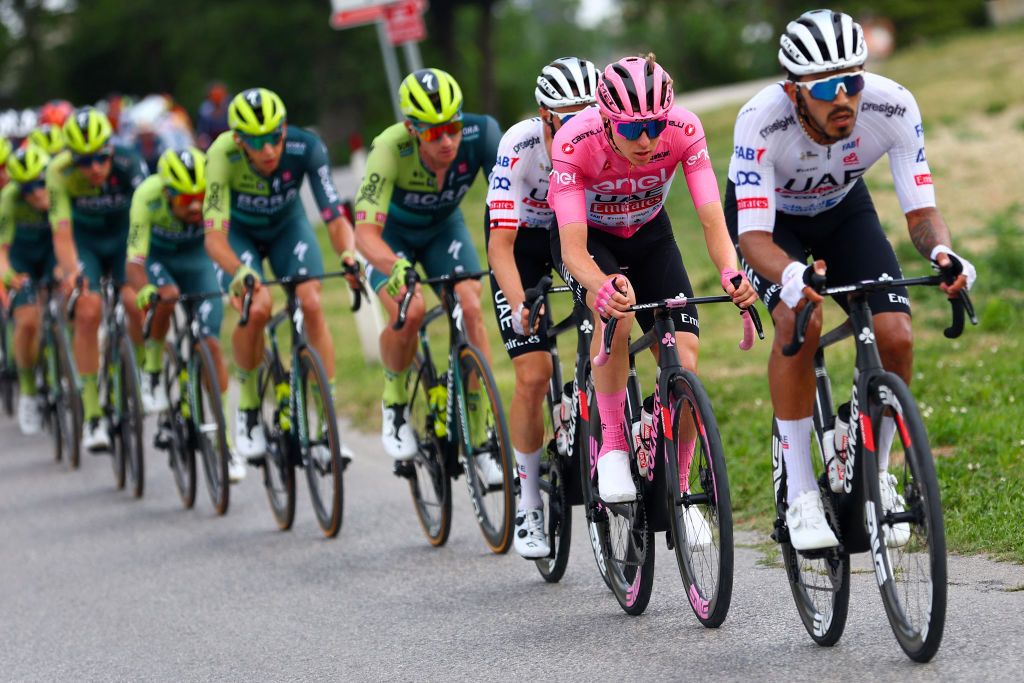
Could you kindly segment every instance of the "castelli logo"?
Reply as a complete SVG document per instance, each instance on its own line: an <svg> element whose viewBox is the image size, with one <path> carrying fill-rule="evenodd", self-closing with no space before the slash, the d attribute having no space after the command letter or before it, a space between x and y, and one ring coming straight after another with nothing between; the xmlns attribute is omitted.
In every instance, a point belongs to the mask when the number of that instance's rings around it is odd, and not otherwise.
<svg viewBox="0 0 1024 683"><path fill-rule="evenodd" d="M688 123L684 125L683 131L685 135L690 136L694 135L695 131L695 127L692 123Z"/></svg>
<svg viewBox="0 0 1024 683"><path fill-rule="evenodd" d="M569 155L574 153L575 147L570 143L564 143L561 147L561 151L565 154Z"/></svg>

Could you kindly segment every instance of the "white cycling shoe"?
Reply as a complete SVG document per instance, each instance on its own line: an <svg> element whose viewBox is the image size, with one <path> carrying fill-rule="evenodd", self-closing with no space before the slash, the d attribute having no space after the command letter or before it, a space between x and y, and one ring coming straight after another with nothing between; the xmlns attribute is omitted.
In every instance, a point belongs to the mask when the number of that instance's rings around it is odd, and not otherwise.
<svg viewBox="0 0 1024 683"><path fill-rule="evenodd" d="M412 459L415 455L418 448L415 434L411 426L409 409L407 404L401 404L387 405L382 402L382 442L386 453L396 460L403 461Z"/></svg>
<svg viewBox="0 0 1024 683"><path fill-rule="evenodd" d="M628 452L621 450L613 450L600 455L597 462L598 484L600 498L607 503L615 503L630 502L636 500L636 490L630 469Z"/></svg>
<svg viewBox="0 0 1024 683"><path fill-rule="evenodd" d="M235 444L237 455L244 459L261 457L266 453L266 435L260 419L259 409L244 409L238 408L235 414Z"/></svg>
<svg viewBox="0 0 1024 683"><path fill-rule="evenodd" d="M228 477L230 483L236 483L241 481L247 476L247 462L240 454L233 449L229 449L230 456L228 462Z"/></svg>
<svg viewBox="0 0 1024 683"><path fill-rule="evenodd" d="M538 559L546 557L550 554L550 548L545 531L543 508L518 511L515 521L514 538L514 548L519 555L527 559Z"/></svg>
<svg viewBox="0 0 1024 683"><path fill-rule="evenodd" d="M37 396L20 395L18 403L18 423L20 431L24 435L34 435L40 432L42 428L42 417L39 400Z"/></svg>
<svg viewBox="0 0 1024 683"><path fill-rule="evenodd" d="M111 444L105 419L99 418L92 418L83 425L82 445L88 452L97 453L109 451Z"/></svg>
<svg viewBox="0 0 1024 683"><path fill-rule="evenodd" d="M490 453L482 453L475 456L477 468L484 482L489 486L500 486L504 480L503 472Z"/></svg>
<svg viewBox="0 0 1024 683"><path fill-rule="evenodd" d="M789 507L786 513L786 520L789 531L791 546L797 550L813 550L839 546L837 538L827 523L819 493L816 489L800 494Z"/></svg>
<svg viewBox="0 0 1024 683"><path fill-rule="evenodd" d="M692 505L685 508L683 519L688 547L692 550L712 544L712 533L709 525L702 511L702 506Z"/></svg>
<svg viewBox="0 0 1024 683"><path fill-rule="evenodd" d="M896 491L897 480L895 476L887 472L879 472L879 479L881 506L884 512L905 512L905 498ZM901 547L909 542L911 534L908 522L900 522L891 526L885 525L885 539L887 547Z"/></svg>
<svg viewBox="0 0 1024 683"><path fill-rule="evenodd" d="M144 413L148 415L166 411L169 406L169 399L162 372L153 373L147 372L141 372L141 396L143 405Z"/></svg>

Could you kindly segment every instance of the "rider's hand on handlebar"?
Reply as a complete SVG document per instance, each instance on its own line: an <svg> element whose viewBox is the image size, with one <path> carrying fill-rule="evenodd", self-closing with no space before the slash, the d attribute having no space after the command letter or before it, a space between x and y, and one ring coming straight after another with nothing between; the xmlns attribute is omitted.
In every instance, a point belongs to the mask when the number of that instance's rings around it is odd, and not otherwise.
<svg viewBox="0 0 1024 683"><path fill-rule="evenodd" d="M727 268L721 272L720 282L725 292L731 296L734 304L739 307L745 309L753 305L757 299L757 293L747 279L744 273L731 268ZM732 281L737 277L742 278L738 286L734 285Z"/></svg>
<svg viewBox="0 0 1024 683"><path fill-rule="evenodd" d="M519 336L526 337L536 332L540 325L539 320L535 323L533 329L529 329L529 323L530 309L526 307L524 303L521 302L513 308L511 315L511 324L514 332ZM543 314L543 305L540 310Z"/></svg>
<svg viewBox="0 0 1024 683"><path fill-rule="evenodd" d="M354 251L350 250L345 250L340 255L341 267L348 272L343 276L352 291L363 289L360 277L360 264Z"/></svg>
<svg viewBox="0 0 1024 683"><path fill-rule="evenodd" d="M13 268L9 268L3 275L3 285L9 290L21 288L30 277L25 273L15 272Z"/></svg>
<svg viewBox="0 0 1024 683"><path fill-rule="evenodd" d="M259 275L254 269L247 265L243 264L236 270L229 286L229 290L232 296L237 298L242 296L245 292L246 288L245 281L246 277L251 275L254 281L253 292L257 291L260 287L261 280Z"/></svg>
<svg viewBox="0 0 1024 683"><path fill-rule="evenodd" d="M631 297L632 289L627 278L619 273L607 278L595 295L595 311L604 318L622 318L629 314L629 308L631 304Z"/></svg>
<svg viewBox="0 0 1024 683"><path fill-rule="evenodd" d="M817 304L822 302L823 298L815 289L810 286L812 274L824 276L826 271L825 261L817 260L811 266L795 261L790 263L783 272L780 296L783 302L790 308L795 310L800 308L801 301L805 299Z"/></svg>
<svg viewBox="0 0 1024 683"><path fill-rule="evenodd" d="M406 289L405 279L407 271L412 268L412 264L405 258L399 258L393 266L389 277L384 286L388 295L400 302L404 297Z"/></svg>
<svg viewBox="0 0 1024 683"><path fill-rule="evenodd" d="M976 269L969 261L957 254L950 248L944 245L937 245L932 251L930 256L931 260L940 271L946 269L953 265L953 259L959 260L963 270L950 284L944 283L940 284L940 288L951 298L956 297L962 289L970 290L973 286L976 276Z"/></svg>

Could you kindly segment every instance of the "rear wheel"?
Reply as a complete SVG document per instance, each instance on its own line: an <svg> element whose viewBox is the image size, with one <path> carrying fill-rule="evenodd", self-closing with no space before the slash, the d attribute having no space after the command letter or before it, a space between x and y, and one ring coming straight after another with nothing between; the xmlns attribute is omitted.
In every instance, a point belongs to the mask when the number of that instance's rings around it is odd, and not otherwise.
<svg viewBox="0 0 1024 683"><path fill-rule="evenodd" d="M709 399L699 379L691 373L685 372L672 384L673 412L673 433L665 436L666 488L670 527L677 564L691 607L700 622L707 627L716 628L725 620L730 606L733 580L733 547L731 506L725 460L719 432ZM693 443L683 443L683 433L695 433ZM686 452L692 452L690 459L686 460ZM685 466L687 471L680 473L680 466Z"/></svg>
<svg viewBox="0 0 1024 683"><path fill-rule="evenodd" d="M194 408L192 419L195 431L197 449L202 459L205 482L211 504L218 515L223 515L228 511L230 496L230 486L228 476L228 461L230 456L226 439L226 426L223 410L221 389L212 353L204 341L198 341L193 348L193 360L194 376L189 388L193 393L191 404Z"/></svg>
<svg viewBox="0 0 1024 683"><path fill-rule="evenodd" d="M343 469L340 440L329 381L318 354L312 347L306 346L299 351L298 358L299 363L301 399L298 403L301 423L298 427L299 444L313 507L320 527L326 537L334 538L341 529L343 510Z"/></svg>
<svg viewBox="0 0 1024 683"><path fill-rule="evenodd" d="M183 382L180 362L173 344L167 342L165 352L166 361L162 369L163 376L169 399L168 410L161 412L157 417L158 425L159 445L167 450L169 463L180 499L185 509L191 509L194 504L196 492L196 466L194 454L189 437L189 427L190 407L187 396L182 395Z"/></svg>
<svg viewBox="0 0 1024 683"><path fill-rule="evenodd" d="M128 481L132 495L136 498L142 497L144 489L143 413L139 377L135 364L134 352L128 337L123 335L119 344L118 390L114 396L121 448Z"/></svg>
<svg viewBox="0 0 1024 683"><path fill-rule="evenodd" d="M295 471L290 452L289 435L283 432L278 417L278 391L287 392L288 378L268 350L259 372L258 385L262 401L262 420L266 434L267 449L263 459L264 485L275 520L280 530L289 530L294 520L295 510ZM283 394L282 410L288 410L287 393ZM290 416L284 415L281 420L290 421Z"/></svg>
<svg viewBox="0 0 1024 683"><path fill-rule="evenodd" d="M777 512L774 536L780 543L780 551L798 613L810 637L820 646L832 646L840 639L845 628L848 613L850 582L850 556L837 548L804 552L795 550L790 543L788 531L785 524L787 491L785 466L777 423L773 416L772 425L772 460ZM819 488L827 521L840 539L838 520L827 478L819 477ZM819 414L816 407L812 440L812 462L823 463L821 447L823 433Z"/></svg>
<svg viewBox="0 0 1024 683"><path fill-rule="evenodd" d="M47 374L48 390L54 428L55 458L59 460L66 458L70 469L77 469L80 464L80 442L82 433L83 411L81 399L75 380L75 372L66 338L59 329L51 332L49 351L47 355Z"/></svg>
<svg viewBox="0 0 1024 683"><path fill-rule="evenodd" d="M459 402L459 412L465 411L458 422L460 434L459 444L463 454L467 485L481 531L490 550L498 554L506 553L511 546L515 507L511 447L501 400L489 366L479 350L469 344L459 350L462 396Z"/></svg>
<svg viewBox="0 0 1024 683"><path fill-rule="evenodd" d="M926 431L911 393L900 378L886 372L872 382L866 408L870 419L873 438L862 434L862 443L869 449L883 431L883 418L887 413L894 422L895 433L886 474L897 495L886 507L882 503L879 477L873 470L877 462L875 458L863 458L867 497L865 508L876 577L891 627L901 647L910 658L919 662L931 661L937 651L943 637L946 606L947 574L945 539L939 489Z"/></svg>
<svg viewBox="0 0 1024 683"><path fill-rule="evenodd" d="M451 478L448 471L445 450L447 443L443 433L444 409L440 397L444 390L444 385L438 385L431 367L417 354L411 375L410 402L410 419L418 447L417 452L409 463L397 463L396 469L408 479L415 510L421 526L431 545L438 546L445 544L450 532L452 504L451 493ZM430 402L432 394L436 401Z"/></svg>

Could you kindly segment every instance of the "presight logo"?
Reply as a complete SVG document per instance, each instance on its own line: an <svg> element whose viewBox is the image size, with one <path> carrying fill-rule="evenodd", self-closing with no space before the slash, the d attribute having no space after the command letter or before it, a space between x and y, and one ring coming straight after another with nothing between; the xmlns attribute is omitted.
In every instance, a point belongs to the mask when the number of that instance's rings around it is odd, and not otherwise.
<svg viewBox="0 0 1024 683"><path fill-rule="evenodd" d="M759 131L760 136L765 139L774 132L787 130L791 126L796 126L796 121L795 116L792 114L784 118L777 119L772 123Z"/></svg>

